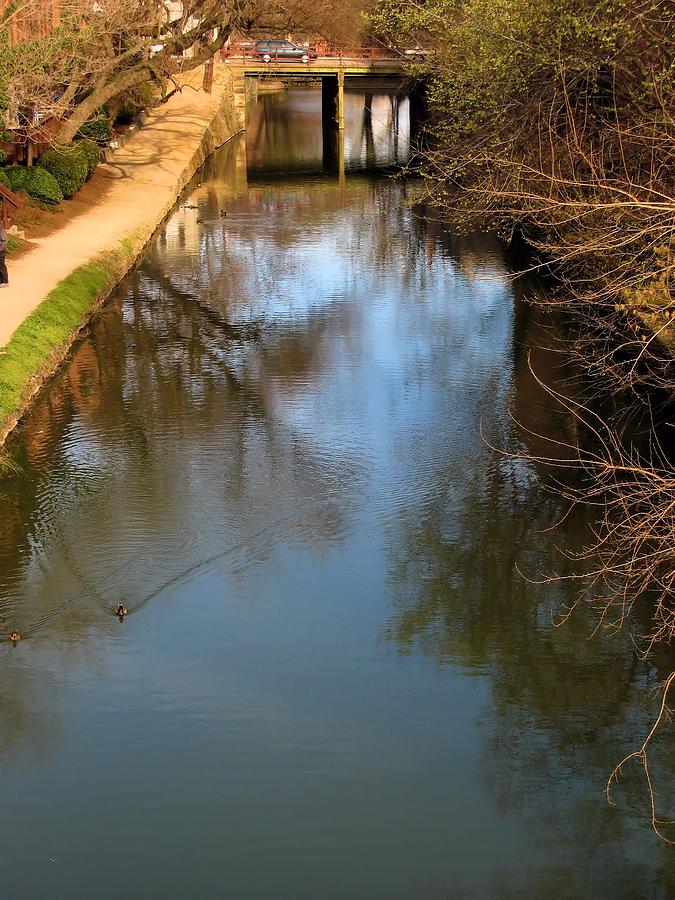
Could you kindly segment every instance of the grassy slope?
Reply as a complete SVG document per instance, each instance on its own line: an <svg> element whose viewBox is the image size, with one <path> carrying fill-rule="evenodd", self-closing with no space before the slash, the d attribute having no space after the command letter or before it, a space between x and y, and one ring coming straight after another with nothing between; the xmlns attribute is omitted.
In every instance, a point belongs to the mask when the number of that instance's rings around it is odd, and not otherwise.
<svg viewBox="0 0 675 900"><path fill-rule="evenodd" d="M20 414L31 388L35 386L36 379L46 371L50 371L67 350L75 333L99 300L113 288L135 255L133 240L124 240L118 250L83 265L62 281L18 328L5 348L0 349L0 434L13 418Z"/></svg>

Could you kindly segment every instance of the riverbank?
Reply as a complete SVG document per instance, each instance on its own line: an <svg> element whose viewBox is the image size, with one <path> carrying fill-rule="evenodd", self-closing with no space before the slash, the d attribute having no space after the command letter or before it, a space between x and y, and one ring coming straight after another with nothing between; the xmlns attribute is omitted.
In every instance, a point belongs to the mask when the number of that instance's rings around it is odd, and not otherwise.
<svg viewBox="0 0 675 900"><path fill-rule="evenodd" d="M149 115L147 125L122 147L111 162L100 166L96 176L110 183L103 200L48 237L34 242L35 247L10 263L10 286L0 293L0 442L1 447L44 382L55 371L89 317L130 270L183 189L210 154L244 129L243 89L239 90L229 69L218 66L211 95L200 89L201 71L185 81L181 91Z"/></svg>

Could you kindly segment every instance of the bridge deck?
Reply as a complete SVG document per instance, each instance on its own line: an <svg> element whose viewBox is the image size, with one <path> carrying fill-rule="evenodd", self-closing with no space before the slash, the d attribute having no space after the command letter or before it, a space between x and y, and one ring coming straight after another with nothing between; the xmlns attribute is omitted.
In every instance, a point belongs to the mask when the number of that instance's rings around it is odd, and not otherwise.
<svg viewBox="0 0 675 900"><path fill-rule="evenodd" d="M321 77L342 74L346 77L374 76L385 77L402 77L405 73L406 60L398 58L342 57L327 57L310 60L307 64L297 60L276 60L266 63L254 58L246 57L242 58L230 57L229 64L243 68L245 76L274 75L288 77Z"/></svg>

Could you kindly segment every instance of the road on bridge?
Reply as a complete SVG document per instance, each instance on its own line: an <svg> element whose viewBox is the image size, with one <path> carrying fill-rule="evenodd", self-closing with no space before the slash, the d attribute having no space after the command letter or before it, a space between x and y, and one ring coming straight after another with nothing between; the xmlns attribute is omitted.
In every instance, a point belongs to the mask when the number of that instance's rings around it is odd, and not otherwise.
<svg viewBox="0 0 675 900"><path fill-rule="evenodd" d="M244 53L230 52L223 55L223 61L233 65L242 66L246 75L254 76L270 74L281 75L285 77L336 76L341 73L346 77L372 76L393 77L402 77L405 73L408 59L392 54L385 54L374 48L355 48L351 50L323 54L306 62L296 59L273 59L269 62L264 62L261 58L250 52Z"/></svg>

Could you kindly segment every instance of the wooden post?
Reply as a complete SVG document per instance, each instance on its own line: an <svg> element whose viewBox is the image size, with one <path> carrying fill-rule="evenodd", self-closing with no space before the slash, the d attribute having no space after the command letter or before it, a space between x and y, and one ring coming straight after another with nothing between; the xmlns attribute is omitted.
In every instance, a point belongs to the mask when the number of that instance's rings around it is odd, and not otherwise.
<svg viewBox="0 0 675 900"><path fill-rule="evenodd" d="M337 106L337 122L339 130L343 131L345 126L344 113L344 69L341 69L338 73L338 83Z"/></svg>
<svg viewBox="0 0 675 900"><path fill-rule="evenodd" d="M210 94L212 91L214 72L214 61L212 57L206 61L204 65L203 84L203 89L206 93Z"/></svg>

